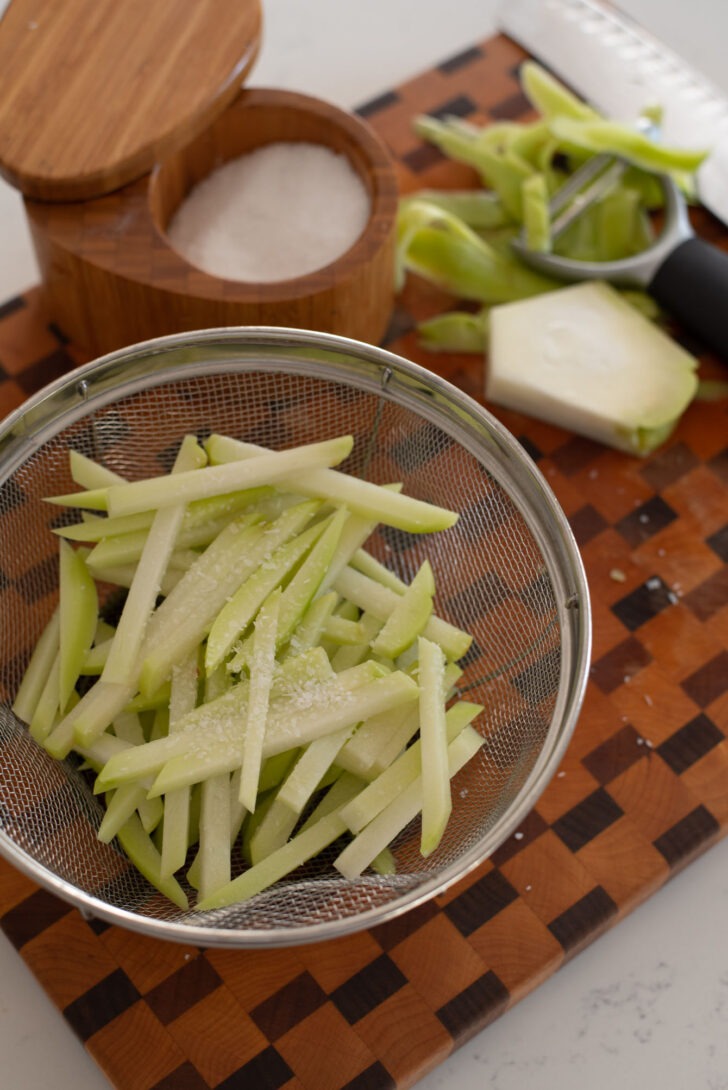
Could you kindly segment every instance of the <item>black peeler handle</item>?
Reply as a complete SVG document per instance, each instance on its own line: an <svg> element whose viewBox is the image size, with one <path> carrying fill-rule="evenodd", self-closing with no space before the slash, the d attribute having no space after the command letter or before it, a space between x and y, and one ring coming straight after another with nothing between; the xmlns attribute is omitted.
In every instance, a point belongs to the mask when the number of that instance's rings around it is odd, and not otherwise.
<svg viewBox="0 0 728 1090"><path fill-rule="evenodd" d="M691 237L679 244L659 267L647 289L654 299L728 364L728 254L696 237Z"/></svg>

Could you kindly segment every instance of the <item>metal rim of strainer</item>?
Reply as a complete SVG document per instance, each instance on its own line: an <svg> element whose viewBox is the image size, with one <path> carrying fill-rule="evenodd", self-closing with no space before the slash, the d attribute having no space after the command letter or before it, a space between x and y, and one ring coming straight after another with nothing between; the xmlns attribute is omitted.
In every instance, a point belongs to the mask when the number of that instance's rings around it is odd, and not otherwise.
<svg viewBox="0 0 728 1090"><path fill-rule="evenodd" d="M228 928L152 918L106 904L44 868L16 845L0 826L0 854L34 881L76 907L83 914L154 937L206 946L269 947L288 946L334 938L388 921L428 901L468 875L518 829L557 770L575 728L586 688L591 652L591 611L588 586L578 547L564 513L545 478L514 436L490 413L457 387L426 369L387 350L337 335L281 327L251 326L201 330L157 338L121 349L74 369L38 392L0 423L0 485L44 442L73 422L126 395L206 371L285 370L339 381L395 401L442 428L492 473L512 499L538 543L553 583L565 653L559 688L548 734L534 766L510 805L482 839L453 862L388 903L339 920L261 930ZM255 358L256 349L275 352L270 359Z"/></svg>

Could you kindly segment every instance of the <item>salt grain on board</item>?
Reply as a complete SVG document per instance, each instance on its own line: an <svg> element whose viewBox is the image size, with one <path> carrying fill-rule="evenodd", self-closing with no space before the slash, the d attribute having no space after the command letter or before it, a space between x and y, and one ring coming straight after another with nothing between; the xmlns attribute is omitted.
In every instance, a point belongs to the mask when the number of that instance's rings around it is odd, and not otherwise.
<svg viewBox="0 0 728 1090"><path fill-rule="evenodd" d="M321 269L345 253L362 234L370 213L370 201L364 184L345 156L319 144L280 142L258 148L219 167L190 191L169 223L167 231L170 244L192 264L214 276L231 280L264 283L286 280Z"/></svg>

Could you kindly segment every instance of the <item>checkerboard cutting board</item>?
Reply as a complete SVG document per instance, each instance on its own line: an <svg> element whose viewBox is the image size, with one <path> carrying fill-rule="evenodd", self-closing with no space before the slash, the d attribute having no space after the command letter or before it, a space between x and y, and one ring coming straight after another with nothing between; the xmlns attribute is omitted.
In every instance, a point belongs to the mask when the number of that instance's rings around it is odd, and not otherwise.
<svg viewBox="0 0 728 1090"><path fill-rule="evenodd" d="M394 1090L411 1084L511 1006L725 833L728 823L728 412L725 400L693 404L667 445L646 461L633 459L515 413L497 413L536 460L569 518L585 562L593 602L594 658L584 708L561 768L517 833L467 879L446 894L377 929L315 946L266 951L200 949L165 943L87 919L0 861L0 926L118 1090ZM516 68L525 55L510 41L498 36L372 101L360 111L387 141L397 161L403 190L473 184L471 171L447 161L413 136L411 121L416 113L454 113L479 121L526 116L527 104L519 91ZM0 307L0 412L4 414L82 358L44 315L40 291L34 290ZM442 375L481 401L484 362L474 356L430 356L417 345L415 322L449 307L454 300L412 278L396 305L387 346ZM724 228L699 212L694 220L701 235L728 249ZM703 356L704 376L720 377L720 365Z"/></svg>

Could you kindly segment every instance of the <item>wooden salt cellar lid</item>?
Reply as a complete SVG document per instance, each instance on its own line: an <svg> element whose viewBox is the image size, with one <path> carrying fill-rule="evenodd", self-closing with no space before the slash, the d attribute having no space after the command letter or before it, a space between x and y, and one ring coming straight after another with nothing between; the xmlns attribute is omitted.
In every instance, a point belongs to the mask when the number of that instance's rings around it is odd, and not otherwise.
<svg viewBox="0 0 728 1090"><path fill-rule="evenodd" d="M261 32L260 0L160 0L52 0L12 0L0 23L0 173L28 197L54 201L86 199L108 193L148 172L157 160L197 135L234 99L258 52Z"/></svg>

